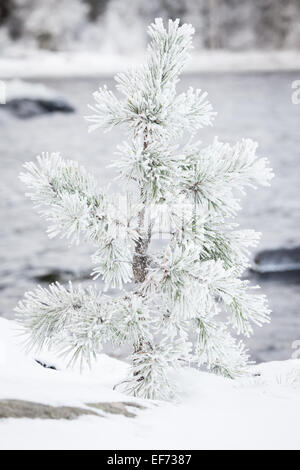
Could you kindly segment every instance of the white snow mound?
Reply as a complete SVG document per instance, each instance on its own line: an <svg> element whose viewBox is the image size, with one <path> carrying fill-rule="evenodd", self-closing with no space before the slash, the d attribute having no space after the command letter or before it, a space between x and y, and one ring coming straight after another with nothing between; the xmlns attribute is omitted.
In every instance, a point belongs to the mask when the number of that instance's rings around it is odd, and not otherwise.
<svg viewBox="0 0 300 470"><path fill-rule="evenodd" d="M104 417L85 416L74 420L0 419L0 449L295 449L300 450L300 360L263 364L253 368L253 377L233 381L189 368L171 374L180 391L179 399L171 403L157 403L142 401L147 410L139 410L135 418L111 415ZM132 399L113 390L113 385L123 380L128 370L128 364L101 354L93 370L81 374L76 370L66 370L64 363L48 352L25 355L21 345L16 323L0 318L0 399L19 399L54 405L84 406L86 402L128 401ZM34 357L55 367L59 370L45 369L35 362Z"/></svg>
<svg viewBox="0 0 300 470"><path fill-rule="evenodd" d="M60 98L56 91L42 84L36 83L32 83L17 79L6 81L6 91L5 89L6 97L6 101L10 101L16 99L30 99L34 100L38 99L43 100L51 100Z"/></svg>

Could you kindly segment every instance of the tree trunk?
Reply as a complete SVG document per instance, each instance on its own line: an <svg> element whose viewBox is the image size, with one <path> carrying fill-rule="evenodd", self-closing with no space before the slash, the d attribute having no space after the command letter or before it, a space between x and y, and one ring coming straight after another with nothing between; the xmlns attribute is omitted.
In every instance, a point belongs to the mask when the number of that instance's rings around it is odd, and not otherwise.
<svg viewBox="0 0 300 470"><path fill-rule="evenodd" d="M147 270L148 259L147 252L151 237L150 230L145 231L145 209L146 203L143 203L143 207L138 215L138 223L139 239L135 243L135 250L133 258L133 272L134 280L135 284L139 284L145 281ZM144 149L145 151L148 145L147 140L148 132L146 129L144 132ZM143 188L140 188L141 199L143 199Z"/></svg>
<svg viewBox="0 0 300 470"><path fill-rule="evenodd" d="M138 215L138 223L139 239L135 243L135 249L133 257L133 269L134 283L138 285L144 282L147 274L148 258L147 252L151 237L151 232L149 228L146 232L145 229L145 214L146 204L144 201L143 206ZM144 344L144 340L141 336L138 341L134 346L134 352L138 354L143 352ZM148 133L147 130L144 133L144 151L147 147L147 137ZM140 193L142 201L143 199L143 188L140 188ZM135 376L139 375L139 370L134 373ZM144 380L144 377L141 377L137 380ZM133 366L135 362L133 359ZM144 295L141 292L140 295Z"/></svg>

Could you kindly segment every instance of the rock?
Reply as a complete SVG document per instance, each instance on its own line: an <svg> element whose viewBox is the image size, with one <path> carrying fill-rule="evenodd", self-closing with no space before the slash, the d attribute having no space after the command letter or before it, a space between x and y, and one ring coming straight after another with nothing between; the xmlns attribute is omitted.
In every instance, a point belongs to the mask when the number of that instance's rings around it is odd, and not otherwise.
<svg viewBox="0 0 300 470"><path fill-rule="evenodd" d="M145 409L144 407L134 402L112 402L110 403L91 403L87 404L87 406L101 410L105 412L105 413L118 414L124 415L126 417L134 417L137 415L136 414L132 412L127 410L127 407L132 407L140 409Z"/></svg>
<svg viewBox="0 0 300 470"><path fill-rule="evenodd" d="M49 267L41 267L37 268L30 265L26 265L26 270L32 279L39 283L44 283L49 284L57 282L63 282L83 280L90 280L91 276L90 271L74 271L66 269L60 269Z"/></svg>
<svg viewBox="0 0 300 470"><path fill-rule="evenodd" d="M89 408L84 408L69 406L54 406L28 401L12 399L2 399L0 402L0 419L9 418L52 419L56 420L61 419L71 420L81 416L88 415L103 417L103 413L110 414L122 415L129 418L133 418L137 414L127 410L127 406L138 409L145 409L143 406L135 402L109 402L89 403L85 405Z"/></svg>
<svg viewBox="0 0 300 470"><path fill-rule="evenodd" d="M43 361L39 359L35 359L35 362L43 367L47 369L56 370L57 370L57 368L54 364L50 364Z"/></svg>
<svg viewBox="0 0 300 470"><path fill-rule="evenodd" d="M100 416L92 410L81 408L66 406L54 406L42 404L34 402L20 400L8 399L6 400L0 400L0 418L20 418L43 419L65 419L69 420L77 418L84 415L89 415Z"/></svg>
<svg viewBox="0 0 300 470"><path fill-rule="evenodd" d="M59 112L63 112L67 113L74 112L74 108L63 98L58 95L56 91L49 88L41 84L31 83L18 80L14 80L6 83L6 102L2 109L10 111L15 116L23 119L35 117L46 113Z"/></svg>
<svg viewBox="0 0 300 470"><path fill-rule="evenodd" d="M74 108L71 107L68 103L61 99L44 100L42 99L30 99L25 98L21 99L14 99L6 103L5 107L15 116L19 118L25 119L35 117L43 114L55 112L66 112L64 113L74 112Z"/></svg>
<svg viewBox="0 0 300 470"><path fill-rule="evenodd" d="M51 269L52 268L44 269L40 268L42 269L37 270L33 270L32 274L32 278L36 281L41 283L45 283L49 284L57 282L65 282L72 279L76 279L76 275L73 271L69 270Z"/></svg>
<svg viewBox="0 0 300 470"><path fill-rule="evenodd" d="M300 246L295 248L282 248L271 250L266 250L261 252L257 254L254 260L254 265L252 269L256 272L261 274L270 273L298 272L300 275Z"/></svg>

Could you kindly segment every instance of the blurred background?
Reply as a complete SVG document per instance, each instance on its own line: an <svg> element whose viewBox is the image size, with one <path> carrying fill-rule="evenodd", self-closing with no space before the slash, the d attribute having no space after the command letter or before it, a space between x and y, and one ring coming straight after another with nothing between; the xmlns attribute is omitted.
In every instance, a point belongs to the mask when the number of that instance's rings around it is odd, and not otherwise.
<svg viewBox="0 0 300 470"><path fill-rule="evenodd" d="M267 294L273 313L271 324L255 331L255 335L247 341L253 359L259 362L286 359L297 353L292 344L300 338L300 202L299 198L300 178L300 0L130 0L0 0L0 168L1 172L0 237L0 316L14 318L13 309L26 290L32 289L37 283L46 286L53 281L90 283L90 255L93 250L89 245L69 248L65 241L47 239L45 222L39 218L24 195L24 189L18 179L22 164L44 151L56 151L83 164L98 177L100 186L112 182L112 189L120 189L113 180L115 173L108 165L114 158L115 145L125 137L121 128L106 134L97 132L89 135L83 116L87 113L87 104L92 102L92 92L105 83L113 88L113 74L141 61L147 44L146 26L158 16L191 22L195 28L194 53L178 86L179 91L191 86L208 91L210 100L218 114L214 128L199 132L199 139L208 144L216 134L220 140L233 142L245 136L259 141L259 155L268 157L276 175L271 187L247 192L238 221L242 228L253 228L263 233L261 243L252 258L252 268L245 274Z"/></svg>
<svg viewBox="0 0 300 470"><path fill-rule="evenodd" d="M184 22L192 22L197 30L195 41L196 49L223 49L238 50L261 49L283 49L298 48L300 44L300 4L298 0L157 0L148 1L141 0L1 0L0 13L1 34L2 40L10 39L45 49L57 50L76 49L95 49L107 52L135 53L144 48L146 41L145 29L148 23L158 16L165 18L180 18Z"/></svg>

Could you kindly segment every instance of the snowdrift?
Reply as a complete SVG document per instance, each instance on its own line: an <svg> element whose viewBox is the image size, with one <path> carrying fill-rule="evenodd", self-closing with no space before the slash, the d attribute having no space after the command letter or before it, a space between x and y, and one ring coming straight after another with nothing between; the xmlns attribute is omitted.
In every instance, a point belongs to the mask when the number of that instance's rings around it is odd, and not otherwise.
<svg viewBox="0 0 300 470"><path fill-rule="evenodd" d="M300 450L300 360L264 364L253 367L249 377L234 381L191 369L187 369L171 373L172 380L179 385L182 391L173 403L139 401L113 390L113 386L125 378L128 364L101 354L93 370L81 373L77 370L67 370L65 361L46 351L36 354L25 355L16 323L0 318L0 449L296 449ZM71 417L57 419L55 412L52 416L34 415L35 419L8 417L11 404L22 402L40 404L42 410L80 409L93 412ZM3 412L5 402L7 413L1 419L1 403ZM90 407L94 402L98 407Z"/></svg>

